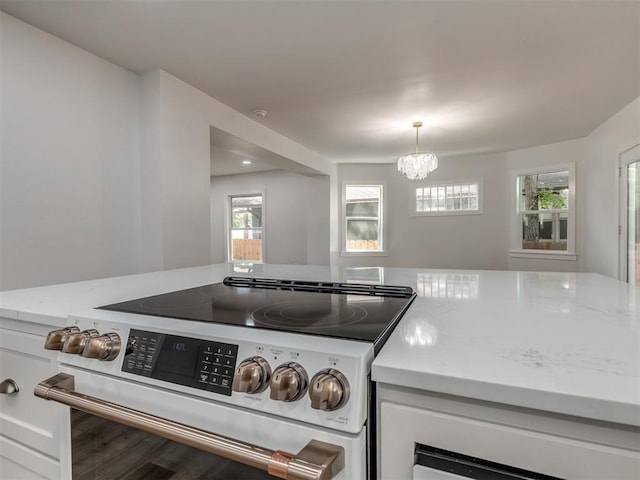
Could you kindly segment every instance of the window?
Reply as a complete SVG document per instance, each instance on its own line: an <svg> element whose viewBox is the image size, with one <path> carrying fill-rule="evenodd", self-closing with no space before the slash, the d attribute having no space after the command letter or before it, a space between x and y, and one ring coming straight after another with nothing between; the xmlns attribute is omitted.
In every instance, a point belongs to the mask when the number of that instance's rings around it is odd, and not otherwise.
<svg viewBox="0 0 640 480"><path fill-rule="evenodd" d="M473 180L471 181L465 181L423 185L415 189L415 201L413 209L415 215L441 215L482 213L482 180Z"/></svg>
<svg viewBox="0 0 640 480"><path fill-rule="evenodd" d="M343 203L344 223L344 252L383 252L383 237L382 233L383 223L383 185L363 185L345 184L344 189Z"/></svg>
<svg viewBox="0 0 640 480"><path fill-rule="evenodd" d="M515 172L514 178L516 193L516 211L513 238L513 252L526 252L534 254L567 254L575 256L574 251L575 240L574 235L574 220L575 177L573 164L567 164L542 170Z"/></svg>
<svg viewBox="0 0 640 480"><path fill-rule="evenodd" d="M263 195L259 194L253 194L251 195L245 195L231 196L230 200L229 261L234 262L264 262L263 243Z"/></svg>

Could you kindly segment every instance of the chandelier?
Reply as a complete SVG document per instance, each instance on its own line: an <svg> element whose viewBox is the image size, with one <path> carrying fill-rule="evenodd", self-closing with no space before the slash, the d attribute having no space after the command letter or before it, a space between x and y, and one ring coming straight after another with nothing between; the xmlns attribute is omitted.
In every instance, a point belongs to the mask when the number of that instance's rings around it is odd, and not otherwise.
<svg viewBox="0 0 640 480"><path fill-rule="evenodd" d="M420 180L426 178L428 174L435 170L439 164L436 155L431 152L419 152L418 143L418 129L423 125L422 122L414 122L412 127L416 128L416 149L415 153L408 154L401 156L398 160L398 171L406 175L409 180Z"/></svg>

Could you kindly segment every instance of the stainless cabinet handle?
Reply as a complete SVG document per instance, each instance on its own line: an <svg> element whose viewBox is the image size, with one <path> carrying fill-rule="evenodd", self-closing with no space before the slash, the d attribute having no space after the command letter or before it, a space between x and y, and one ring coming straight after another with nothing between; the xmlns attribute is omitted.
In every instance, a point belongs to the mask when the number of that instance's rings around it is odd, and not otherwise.
<svg viewBox="0 0 640 480"><path fill-rule="evenodd" d="M15 394L19 392L19 388L17 383L13 380L13 379L10 378L6 379L0 383L0 394L5 394L10 395Z"/></svg>
<svg viewBox="0 0 640 480"><path fill-rule="evenodd" d="M249 466L263 470L278 478L293 480L330 480L344 468L344 448L323 442L312 440L297 454L271 450L218 435L102 400L75 392L74 377L66 374L59 374L37 384L34 391L35 396L48 400L52 400L99 417L148 432Z"/></svg>

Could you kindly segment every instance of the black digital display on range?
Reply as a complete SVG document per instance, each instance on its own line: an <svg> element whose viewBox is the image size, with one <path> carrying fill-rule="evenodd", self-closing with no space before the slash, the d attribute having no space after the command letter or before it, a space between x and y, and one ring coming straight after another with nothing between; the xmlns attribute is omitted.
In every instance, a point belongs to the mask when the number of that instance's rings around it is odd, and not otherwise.
<svg viewBox="0 0 640 480"><path fill-rule="evenodd" d="M155 365L155 370L159 372L187 377L193 377L197 366L197 359L199 351L199 347L197 343L180 337L166 336L163 343Z"/></svg>
<svg viewBox="0 0 640 480"><path fill-rule="evenodd" d="M127 349L121 371L230 396L237 356L238 345L131 329Z"/></svg>

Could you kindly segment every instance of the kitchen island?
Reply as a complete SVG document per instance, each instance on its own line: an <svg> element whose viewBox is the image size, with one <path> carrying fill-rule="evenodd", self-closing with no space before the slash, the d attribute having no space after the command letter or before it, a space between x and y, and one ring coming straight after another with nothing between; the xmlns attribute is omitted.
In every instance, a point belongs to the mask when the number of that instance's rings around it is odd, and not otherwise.
<svg viewBox="0 0 640 480"><path fill-rule="evenodd" d="M38 348L47 330L64 326L67 315L96 306L218 282L228 275L350 282L374 282L412 287L418 295L372 364L372 379L377 382L378 396L380 478L407 478L420 474L414 465L415 444L430 444L434 447L552 475L557 473L560 460L570 465L595 459L609 469L609 477L583 475L581 470L559 470L576 473L571 478L635 478L627 473L640 473L640 337L637 288L596 274L439 270L396 268L340 268L320 266L255 265L249 266L222 264L20 290L0 292L0 310L2 333L2 378L20 376L7 370L27 359L38 359L34 379L41 380L56 370L55 357ZM3 395L1 432L3 465L28 457L27 466L44 478L56 478L59 438L55 421L42 426L33 408L21 408L18 397ZM32 379L20 386L20 397L32 398ZM38 408L50 407L55 414L56 406L39 403ZM26 354L23 345L31 345Z"/></svg>
<svg viewBox="0 0 640 480"><path fill-rule="evenodd" d="M590 478L595 479L640 478L640 315L637 305L640 289L597 274L487 271L475 272L416 272L417 299L372 365L372 379L377 382L381 445L381 478L426 478L430 455L441 459L449 452L520 468L560 478ZM427 454L416 453L419 446L426 446ZM446 451L428 453L430 447ZM446 463L454 471L456 461Z"/></svg>

